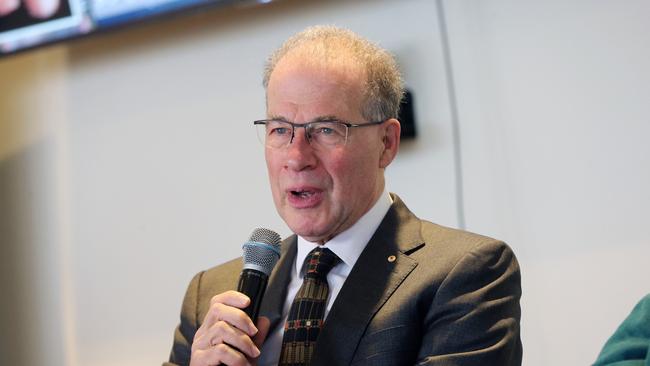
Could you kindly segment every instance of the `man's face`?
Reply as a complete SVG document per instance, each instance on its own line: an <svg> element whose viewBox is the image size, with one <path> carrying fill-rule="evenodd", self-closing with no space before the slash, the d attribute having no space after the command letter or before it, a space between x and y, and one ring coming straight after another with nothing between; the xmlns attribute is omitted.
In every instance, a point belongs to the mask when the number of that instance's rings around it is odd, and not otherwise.
<svg viewBox="0 0 650 366"><path fill-rule="evenodd" d="M366 212L370 209L383 190L383 171L394 155L386 159L384 138L386 126L382 125L360 128L350 128L346 144L325 149L309 143L302 128L296 129L293 141L287 148L265 148L267 166L274 202L279 213L292 231L310 241L323 243L351 226ZM287 56L279 62L270 78L267 90L267 118L278 118L297 123L305 123L323 119L334 119L354 123L368 123L361 115L362 88L365 77L357 68L350 66L327 66L302 63L299 57Z"/></svg>

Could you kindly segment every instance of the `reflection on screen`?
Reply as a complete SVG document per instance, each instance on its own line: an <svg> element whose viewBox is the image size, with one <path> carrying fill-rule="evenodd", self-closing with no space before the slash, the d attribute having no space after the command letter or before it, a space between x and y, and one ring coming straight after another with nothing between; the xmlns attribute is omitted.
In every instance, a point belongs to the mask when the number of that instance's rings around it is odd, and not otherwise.
<svg viewBox="0 0 650 366"><path fill-rule="evenodd" d="M150 17L191 7L210 3L225 2L227 0L0 0L0 56L23 49L72 37Z"/></svg>

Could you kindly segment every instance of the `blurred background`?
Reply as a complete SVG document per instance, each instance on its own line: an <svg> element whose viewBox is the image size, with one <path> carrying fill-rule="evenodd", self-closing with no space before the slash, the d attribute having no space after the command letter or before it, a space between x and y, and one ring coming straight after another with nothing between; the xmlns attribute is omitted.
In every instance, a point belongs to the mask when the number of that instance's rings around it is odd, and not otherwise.
<svg viewBox="0 0 650 366"><path fill-rule="evenodd" d="M240 255L242 244L255 226L270 227L285 235L290 232L276 214L268 186L263 154L251 121L265 116L262 70L267 55L290 35L310 25L327 23L347 27L381 44L396 55L413 96L417 137L403 142L401 153L388 170L388 190L398 193L421 218L503 239L514 248L522 266L522 335L525 365L584 365L593 362L603 344L640 298L650 291L650 143L650 22L650 3L643 0L400 0L314 1L279 0L266 4L236 2L0 58L0 365L160 365L168 356L186 285L195 273Z"/></svg>

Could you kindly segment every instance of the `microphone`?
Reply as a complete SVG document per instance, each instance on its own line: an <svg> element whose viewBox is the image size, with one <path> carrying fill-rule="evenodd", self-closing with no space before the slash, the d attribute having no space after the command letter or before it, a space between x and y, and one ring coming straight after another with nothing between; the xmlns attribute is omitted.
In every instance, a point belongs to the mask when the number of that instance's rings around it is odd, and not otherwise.
<svg viewBox="0 0 650 366"><path fill-rule="evenodd" d="M280 235L271 230L263 228L256 228L251 234L248 241L243 244L243 268L239 278L238 291L246 295L251 299L251 303L243 310L255 323L258 317L260 307L267 285L269 276L280 257L280 243L281 239Z"/></svg>

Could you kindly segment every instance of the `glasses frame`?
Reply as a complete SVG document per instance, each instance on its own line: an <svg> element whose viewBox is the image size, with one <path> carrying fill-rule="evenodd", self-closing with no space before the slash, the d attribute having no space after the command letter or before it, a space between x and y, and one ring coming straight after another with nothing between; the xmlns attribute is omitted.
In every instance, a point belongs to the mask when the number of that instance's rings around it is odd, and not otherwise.
<svg viewBox="0 0 650 366"><path fill-rule="evenodd" d="M308 128L313 125L319 123L338 123L346 126L346 131L344 145L346 145L348 140L348 133L350 128L365 127L383 124L386 120L368 122L364 123L352 123L334 119L326 120L320 120L304 123L296 123L280 119L264 119L253 121L253 125L262 125L266 126L268 122L282 122L291 125L291 137L286 145L280 146L275 148L281 148L289 146L294 140L296 128L304 128L307 141L311 144L311 135ZM266 139L264 139L264 145L267 146Z"/></svg>

